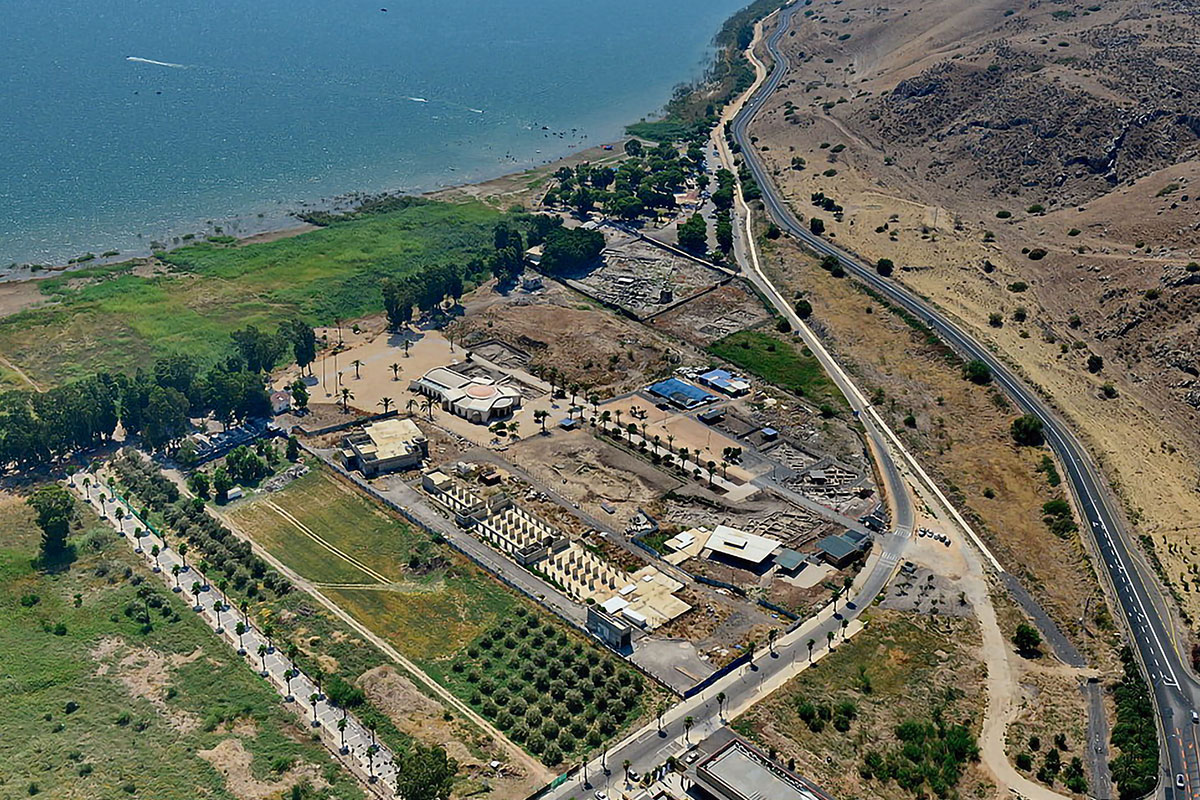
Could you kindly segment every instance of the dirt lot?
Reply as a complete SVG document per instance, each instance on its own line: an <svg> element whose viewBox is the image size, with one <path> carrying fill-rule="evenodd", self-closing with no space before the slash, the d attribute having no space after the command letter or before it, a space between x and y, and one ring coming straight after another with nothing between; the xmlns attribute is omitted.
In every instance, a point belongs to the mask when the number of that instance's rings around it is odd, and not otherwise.
<svg viewBox="0 0 1200 800"><path fill-rule="evenodd" d="M544 288L532 295L516 291L506 296L494 295L489 288L480 289L468 304L468 314L451 327L450 334L468 346L476 342L498 339L530 354L529 370L536 372L554 369L566 384L578 384L607 397L628 391L672 369L683 358L680 349L653 332L599 308L583 297L548 280Z"/></svg>
<svg viewBox="0 0 1200 800"><path fill-rule="evenodd" d="M648 508L664 494L678 487L680 482L645 462L593 436L590 429L572 432L555 431L549 436L530 436L509 449L508 455L540 481L569 500L578 503L590 514L602 519L611 518L615 527L622 528L639 507ZM601 507L602 502L617 508L611 515Z"/></svg>
<svg viewBox="0 0 1200 800"><path fill-rule="evenodd" d="M515 766L507 765L505 769L514 771L498 774L488 765L492 760L507 761L505 754L487 737L464 725L457 716L448 722L443 706L418 690L414 683L386 664L364 673L358 681L369 700L395 723L398 729L424 743L442 745L451 757L459 762L460 775L467 779L466 784L456 791L456 796L465 796L480 788L480 781L486 781L492 788L492 795L499 797L525 797L537 787L537 777L520 774Z"/></svg>
<svg viewBox="0 0 1200 800"><path fill-rule="evenodd" d="M654 318L650 324L655 328L703 349L715 341L737 331L753 327L770 318L759 299L737 281L720 287L704 295Z"/></svg>
<svg viewBox="0 0 1200 800"><path fill-rule="evenodd" d="M907 2L885 8L854 0L800 22L784 43L796 70L753 129L764 156L799 214L821 217L836 240L870 260L892 258L899 279L950 311L1045 390L1084 436L1120 492L1139 534L1149 534L1186 611L1200 613L1195 517L1200 513L1199 317L1200 274L1185 267L1200 260L1200 231L1195 224L1200 171L1194 135L1174 133L1170 121L1123 126L1120 108L1171 108L1161 73L1196 75L1195 53L1173 45L1195 36L1195 19L1168 3L1117 4L1084 11L1048 4L1015 10L1005 3ZM1123 130L1106 174L1066 163L1078 154L1102 151ZM812 205L817 191L844 207L840 216ZM1036 108L1037 135L1019 120L1028 108ZM1091 353L1104 357L1104 368L1092 374L1085 363Z"/></svg>

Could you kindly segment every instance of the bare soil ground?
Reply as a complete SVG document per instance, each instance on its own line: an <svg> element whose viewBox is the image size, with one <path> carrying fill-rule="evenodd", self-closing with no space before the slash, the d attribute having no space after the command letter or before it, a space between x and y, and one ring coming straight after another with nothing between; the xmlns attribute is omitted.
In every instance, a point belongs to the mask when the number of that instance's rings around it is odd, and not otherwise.
<svg viewBox="0 0 1200 800"><path fill-rule="evenodd" d="M468 305L469 313L452 327L450 333L468 346L475 342L498 339L532 355L530 369L557 369L566 382L588 387L606 397L629 391L672 369L681 359L680 351L654 332L602 310L581 296L547 280L544 288L533 295L513 291L508 296L488 298L488 304Z"/></svg>
<svg viewBox="0 0 1200 800"><path fill-rule="evenodd" d="M733 282L717 288L706 294L654 318L650 323L652 327L701 348L706 347L718 339L738 331L753 327L769 319L769 315L758 298L747 290L740 282Z"/></svg>
<svg viewBox="0 0 1200 800"><path fill-rule="evenodd" d="M460 775L473 781L486 779L497 797L525 797L537 787L537 776L522 775L512 764L505 768L513 771L498 775L489 765L492 760L508 761L506 755L494 746L492 740L465 726L457 716L448 721L443 706L419 690L412 682L388 664L365 672L358 680L369 700L395 723L398 729L427 745L440 745L459 763Z"/></svg>
<svg viewBox="0 0 1200 800"><path fill-rule="evenodd" d="M570 433L559 431L547 436L530 436L510 448L509 456L544 484L571 501L578 503L589 513L599 518L612 518L617 525L622 525L640 508L648 507L664 494L679 486L679 482L645 462L592 435L590 429ZM618 510L610 515L601 507L601 503L608 503Z"/></svg>
<svg viewBox="0 0 1200 800"><path fill-rule="evenodd" d="M162 717L177 731L184 733L196 730L202 722L196 715L167 703L167 691L172 681L172 669L199 659L204 654L200 647L187 656L175 655L166 656L151 648L134 646L118 638L105 638L96 645L90 656L100 664L96 671L97 676L111 675L123 685L132 697L147 700Z"/></svg>
<svg viewBox="0 0 1200 800"><path fill-rule="evenodd" d="M1200 141L1181 104L1200 74L1195 50L1178 44L1195 39L1197 20L1184 6L1170 2L1125 2L1086 8L1049 4L1016 9L1006 2L908 1L885 8L852 0L832 10L812 10L783 41L794 71L752 133L798 213L821 217L836 240L870 260L887 257L897 264L897 277L962 320L1044 390L1082 433L1120 492L1137 533L1149 536L1186 613L1200 613L1197 515L1200 511L1200 382L1199 272L1188 272L1187 263L1200 261L1200 229L1197 216ZM845 209L839 216L810 202L818 191ZM1090 373L1085 362L1092 353L1105 359L1098 373Z"/></svg>
<svg viewBox="0 0 1200 800"><path fill-rule="evenodd" d="M252 768L253 756L245 747L239 738L232 737L221 741L211 749L198 751L198 755L209 763L224 776L227 790L240 800L266 800L273 797L279 797L296 785L308 783L318 790L327 785L320 775L320 771L316 766L306 763L293 766L274 780L265 781L256 777Z"/></svg>

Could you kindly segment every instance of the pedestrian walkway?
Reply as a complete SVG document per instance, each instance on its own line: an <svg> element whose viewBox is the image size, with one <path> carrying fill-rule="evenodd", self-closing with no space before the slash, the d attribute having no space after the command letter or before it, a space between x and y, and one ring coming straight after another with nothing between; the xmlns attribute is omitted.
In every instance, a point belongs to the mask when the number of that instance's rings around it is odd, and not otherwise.
<svg viewBox="0 0 1200 800"><path fill-rule="evenodd" d="M392 794L395 784L395 756L354 716L330 703L310 676L296 669L294 663L267 638L248 617L233 609L226 598L191 564L166 543L126 500L107 487L98 485L83 486L84 472L68 478L68 486L120 534L175 593L190 599L192 608L224 642L234 649L270 683L296 712L301 715L333 745L361 777ZM112 513L115 508L121 508L125 514L118 520ZM244 627L243 633L237 634L239 622Z"/></svg>

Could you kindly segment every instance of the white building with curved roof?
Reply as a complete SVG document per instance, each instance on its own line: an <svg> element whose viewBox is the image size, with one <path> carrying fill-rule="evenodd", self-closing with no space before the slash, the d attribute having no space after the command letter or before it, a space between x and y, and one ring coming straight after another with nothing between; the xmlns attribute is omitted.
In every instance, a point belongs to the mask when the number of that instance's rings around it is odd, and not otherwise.
<svg viewBox="0 0 1200 800"><path fill-rule="evenodd" d="M493 420L507 417L521 407L522 395L518 389L498 383L488 378L466 376L445 367L435 367L411 384L412 388L424 395L437 399L444 409L473 423L486 424Z"/></svg>

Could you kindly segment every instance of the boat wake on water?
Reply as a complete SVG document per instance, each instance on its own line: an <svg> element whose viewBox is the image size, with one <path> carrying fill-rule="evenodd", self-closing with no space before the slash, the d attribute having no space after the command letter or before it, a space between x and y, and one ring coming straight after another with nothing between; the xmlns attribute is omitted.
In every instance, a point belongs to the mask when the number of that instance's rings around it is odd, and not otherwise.
<svg viewBox="0 0 1200 800"><path fill-rule="evenodd" d="M188 69L187 65L150 59L134 56L127 56L126 61L153 65L178 69Z"/></svg>

